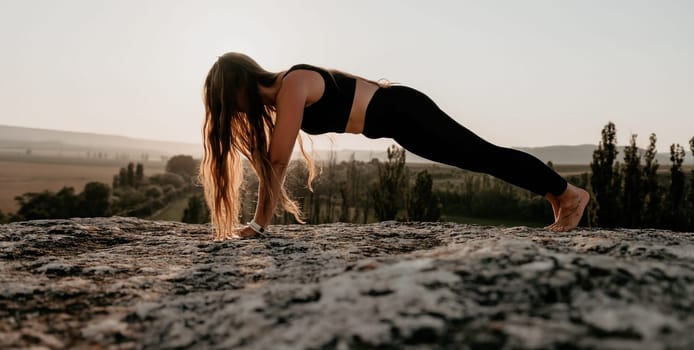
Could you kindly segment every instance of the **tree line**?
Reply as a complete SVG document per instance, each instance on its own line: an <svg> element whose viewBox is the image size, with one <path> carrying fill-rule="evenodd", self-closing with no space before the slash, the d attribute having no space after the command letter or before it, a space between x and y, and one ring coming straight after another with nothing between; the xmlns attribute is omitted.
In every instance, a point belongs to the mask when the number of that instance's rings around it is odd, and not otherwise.
<svg viewBox="0 0 694 350"><path fill-rule="evenodd" d="M488 219L491 223L520 222L538 226L549 224L553 215L551 207L542 197L488 175L440 165L421 166L406 163L405 150L394 145L388 148L386 160L356 161L353 156L347 161L337 162L334 152L326 161L318 160L320 175L314 180L312 192L307 186L308 170L303 161L293 160L290 164L286 180L287 191L302 205L305 222L312 224L337 222L360 223L388 220L411 221L451 221L466 222L472 218ZM589 172L565 177L570 182L587 189L591 194L591 200L580 225L595 227L661 228L677 230L694 230L694 169L687 175L682 166L686 152L680 144L671 144L669 172L662 169L656 158L656 134L651 134L646 149L637 148L637 135L632 135L620 162L614 123L610 122L602 129L600 141L591 161ZM130 163L114 175L111 186L90 182L79 195L72 188L66 187L57 192L29 193L16 197L21 209L15 214L0 216L0 221L83 216L106 216L111 215L149 217L177 198L189 198L180 221L192 223L209 223L209 210L205 203L201 185L195 181L198 164L192 157L180 155L168 160L166 173L147 177L141 164ZM254 214L258 182L249 165L245 164L245 182L242 194L242 222L249 221ZM280 210L274 222L278 224L295 224L294 218ZM690 151L694 154L694 136L689 142Z"/></svg>
<svg viewBox="0 0 694 350"><path fill-rule="evenodd" d="M302 162L295 162L287 177L287 189L302 203L308 223L346 222L363 223L382 220L421 221L451 220L464 221L468 218L487 218L498 221L513 220L540 224L552 217L551 206L541 197L488 175L452 168L449 175L434 185L436 175L424 170L413 174L405 164L405 150L391 145L386 161L357 162L353 159L337 164L332 156L324 165L323 172L314 185L313 193L306 186L307 171ZM570 182L587 189L591 194L591 200L580 225L594 227L656 228L678 230L694 230L694 169L688 174L682 169L686 151L681 144L671 143L669 171L661 171L657 158L657 136L651 133L646 149L637 147L637 135L633 134L620 162L614 123L610 122L601 130L601 137L590 164L590 172L564 177ZM244 219L250 220L253 214L257 182L253 181L253 175L248 173L246 194L243 201ZM280 223L293 223L292 216L280 215ZM689 151L694 155L694 136L689 141Z"/></svg>
<svg viewBox="0 0 694 350"><path fill-rule="evenodd" d="M312 224L318 224L335 222L364 223L387 220L410 221L434 221L445 220L460 221L466 217L473 217L531 222L541 225L547 217L552 217L551 207L546 207L543 199L490 176L447 166L413 166L406 163L405 149L392 145L387 150L387 158L384 162L376 159L367 162L355 160L353 154L348 161L337 162L333 152L326 161L319 160L319 176L313 181L313 192L307 186L308 171L303 161L293 159L288 169L285 185L289 193L303 208L305 222ZM242 193L242 221L248 221L253 217L257 198L257 180L250 167L246 165L245 184ZM280 224L296 223L292 216L280 210L274 222Z"/></svg>
<svg viewBox="0 0 694 350"><path fill-rule="evenodd" d="M307 223L316 224L335 222L362 223L387 220L436 221L440 218L440 202L432 190L432 178L428 171L423 170L414 175L416 178L413 184L409 181L411 176L406 165L405 150L392 145L387 151L387 160L383 162L374 159L368 162L356 161L353 154L349 160L338 163L333 152L326 162L320 162L319 174L312 184L313 192L307 187L308 169L303 161L293 160L289 166L285 185L291 196L301 204L304 212L304 218ZM251 171L247 171L245 178L242 205L242 220L250 220L254 213L257 196L257 180ZM284 224L295 223L294 217L280 210L274 222Z"/></svg>
<svg viewBox="0 0 694 350"><path fill-rule="evenodd" d="M660 165L656 158L656 149L657 137L654 133L650 134L648 146L643 150L637 147L637 134L631 134L629 145L624 148L622 162L618 160L619 152L617 148L616 125L610 121L602 130L602 137L598 147L593 154L590 180L588 185L594 199L588 206L587 224L592 226L638 228L646 227L679 230L694 230L694 168L688 177L682 167L686 153L685 148L677 143L670 144L670 161L669 172L659 172ZM694 156L694 136L689 141L690 150Z"/></svg>

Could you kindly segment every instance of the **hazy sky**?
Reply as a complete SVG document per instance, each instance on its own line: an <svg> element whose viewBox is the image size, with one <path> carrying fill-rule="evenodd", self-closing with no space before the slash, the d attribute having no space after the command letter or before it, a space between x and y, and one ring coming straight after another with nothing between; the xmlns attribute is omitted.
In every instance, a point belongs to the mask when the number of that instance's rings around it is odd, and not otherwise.
<svg viewBox="0 0 694 350"><path fill-rule="evenodd" d="M532 146L597 143L603 126L611 120L617 124L619 144L627 143L629 133L639 133L639 146L646 146L649 133L656 132L661 152L676 142L686 144L694 132L694 1L639 0L455 1L328 1L242 1L50 0L0 0L0 124L105 133L164 140L199 142L203 112L200 89L205 75L217 56L228 51L246 52L269 70L280 71L300 62L336 68L373 79L383 78L412 86L430 95L449 115L490 141L505 146ZM334 135L335 148L383 149L391 140L371 141L362 136ZM326 146L325 139L316 138L317 147Z"/></svg>

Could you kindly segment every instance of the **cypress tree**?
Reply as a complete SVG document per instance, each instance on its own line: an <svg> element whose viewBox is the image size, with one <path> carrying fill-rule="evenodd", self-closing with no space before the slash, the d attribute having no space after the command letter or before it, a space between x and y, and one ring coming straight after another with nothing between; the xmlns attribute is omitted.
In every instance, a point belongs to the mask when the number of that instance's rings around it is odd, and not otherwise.
<svg viewBox="0 0 694 350"><path fill-rule="evenodd" d="M350 218L350 222L357 222L360 210L357 208L363 207L365 202L368 202L364 198L364 191L362 171L355 160L355 154L352 152L347 169L347 180L349 184L350 203L355 206L354 215Z"/></svg>
<svg viewBox="0 0 694 350"><path fill-rule="evenodd" d="M125 167L121 167L120 169L119 176L119 187L123 188L128 186L128 176L127 171Z"/></svg>
<svg viewBox="0 0 694 350"><path fill-rule="evenodd" d="M135 173L134 164L131 162L130 162L127 167L127 182L128 186L133 187L135 187Z"/></svg>
<svg viewBox="0 0 694 350"><path fill-rule="evenodd" d="M595 194L597 205L597 222L599 226L608 227L614 227L618 223L619 213L618 208L619 188L621 184L618 168L618 166L615 162L618 152L616 146L616 128L614 122L610 122L602 129L602 139L597 148L594 152L591 167L592 174L591 179L591 185Z"/></svg>
<svg viewBox="0 0 694 350"><path fill-rule="evenodd" d="M659 165L656 158L657 152L656 144L657 140L656 134L652 133L649 138L649 145L644 154L643 185L643 192L644 196L643 203L642 226L649 227L656 227L660 226L661 222L660 218L662 209L661 204L662 191L658 183L657 172Z"/></svg>
<svg viewBox="0 0 694 350"><path fill-rule="evenodd" d="M624 148L624 163L622 167L623 179L622 203L624 210L624 224L628 227L639 227L641 223L641 211L643 206L642 183L642 176L640 162L641 157L636 146L637 134L631 134L630 145Z"/></svg>
<svg viewBox="0 0 694 350"><path fill-rule="evenodd" d="M669 194L670 216L669 225L671 229L680 230L684 229L683 225L684 217L682 208L682 204L684 197L685 178L682 169L682 165L685 154L686 154L684 148L678 144L672 144L670 148L670 159L672 163L670 171L671 175L671 181Z"/></svg>
<svg viewBox="0 0 694 350"><path fill-rule="evenodd" d="M327 210L327 215L324 222L334 222L335 203L334 198L335 194L334 191L337 187L336 175L337 162L336 158L337 158L335 151L331 151L329 155L328 161L324 177L326 181L325 186L326 195L327 203L326 202Z"/></svg>
<svg viewBox="0 0 694 350"><path fill-rule="evenodd" d="M405 150L392 144L387 151L388 160L382 166L379 162L378 169L378 184L371 191L374 202L374 208L376 216L379 220L393 220L402 206L403 193L403 189L405 182Z"/></svg>
<svg viewBox="0 0 694 350"><path fill-rule="evenodd" d="M137 163L136 167L135 176L135 182L136 186L140 186L144 181L144 168L142 163Z"/></svg>
<svg viewBox="0 0 694 350"><path fill-rule="evenodd" d="M415 183L410 192L407 209L408 213L408 219L414 221L437 221L440 217L440 212L437 201L434 196L432 191L433 183L432 177L426 169L417 174Z"/></svg>

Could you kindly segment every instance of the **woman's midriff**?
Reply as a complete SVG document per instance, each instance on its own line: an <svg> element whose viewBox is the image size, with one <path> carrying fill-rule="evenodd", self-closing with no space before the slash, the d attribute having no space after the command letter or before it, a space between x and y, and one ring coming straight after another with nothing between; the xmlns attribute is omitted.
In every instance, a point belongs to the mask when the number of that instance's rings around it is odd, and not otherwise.
<svg viewBox="0 0 694 350"><path fill-rule="evenodd" d="M378 90L379 86L373 83L360 79L356 79L356 85L354 99L347 124L345 129L345 133L351 133L358 134L363 132L365 121L365 116L367 107L376 90Z"/></svg>

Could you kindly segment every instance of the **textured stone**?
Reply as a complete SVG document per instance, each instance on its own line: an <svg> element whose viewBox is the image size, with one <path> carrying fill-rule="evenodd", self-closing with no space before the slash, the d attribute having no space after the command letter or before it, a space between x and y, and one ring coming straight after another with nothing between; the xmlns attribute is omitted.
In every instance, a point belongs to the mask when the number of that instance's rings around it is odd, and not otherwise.
<svg viewBox="0 0 694 350"><path fill-rule="evenodd" d="M386 222L364 225L341 224L272 226L268 237L257 240L212 241L210 226L115 217L82 219L30 221L0 226L0 348L207 349L571 349L694 349L694 234L655 230L581 230L559 234L527 227L502 228L444 223L408 223Z"/></svg>

